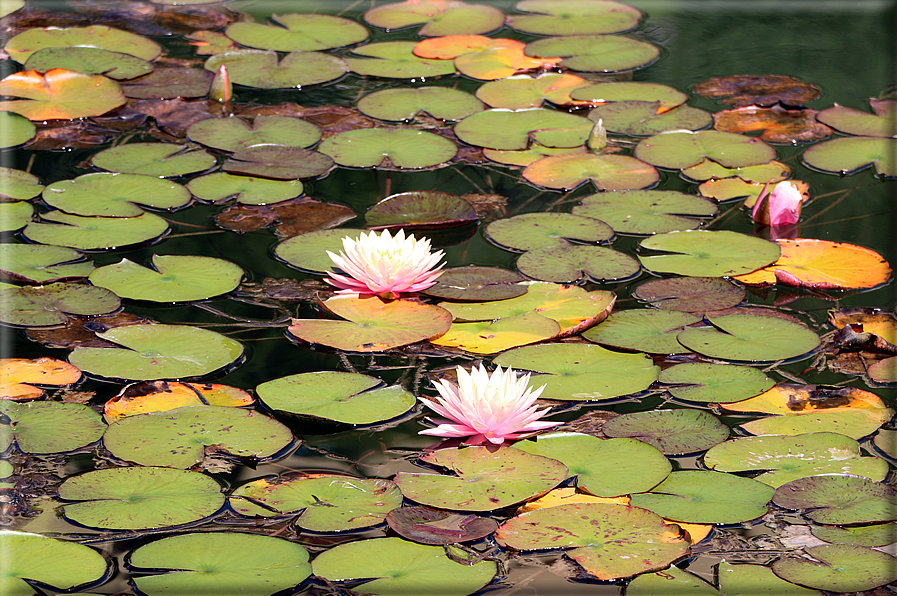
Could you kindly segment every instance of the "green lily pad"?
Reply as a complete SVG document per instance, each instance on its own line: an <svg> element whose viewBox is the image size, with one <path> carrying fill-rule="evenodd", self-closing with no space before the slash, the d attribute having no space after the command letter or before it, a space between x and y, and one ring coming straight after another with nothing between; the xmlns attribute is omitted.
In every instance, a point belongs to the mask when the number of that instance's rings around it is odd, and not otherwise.
<svg viewBox="0 0 897 596"><path fill-rule="evenodd" d="M83 216L126 217L135 217L145 213L138 204L156 209L173 210L187 206L191 199L190 192L182 185L151 176L136 174L102 173L92 173L68 180L62 180L48 185L44 190L42 196L45 202L51 206L71 214Z"/></svg>
<svg viewBox="0 0 897 596"><path fill-rule="evenodd" d="M563 213L549 213L528 213L494 221L486 227L485 234L487 238L503 248L518 250L530 250L547 247L568 246L567 239L574 239L583 242L606 242L613 237L614 230L602 221L593 218Z"/></svg>
<svg viewBox="0 0 897 596"><path fill-rule="evenodd" d="M585 143L593 126L588 119L564 112L540 108L518 110L492 109L477 113L464 119L455 126L454 131L460 140L471 145L500 150L522 150L528 148L533 140L547 147L576 147Z"/></svg>
<svg viewBox="0 0 897 596"><path fill-rule="evenodd" d="M368 94L359 100L356 107L362 113L373 118L390 121L411 121L418 115L423 113L445 121L456 121L461 120L484 109L483 103L471 94L457 89L442 87L419 87L413 88L385 89Z"/></svg>
<svg viewBox="0 0 897 596"><path fill-rule="evenodd" d="M67 452L86 446L100 439L106 427L100 416L85 405L42 401L25 402L21 404L8 400L0 400L0 411L9 421L9 426L2 425L5 445L14 440L20 452L39 454Z"/></svg>
<svg viewBox="0 0 897 596"><path fill-rule="evenodd" d="M623 414L605 422L603 429L604 434L614 438L627 437L637 439L653 446L666 455L676 455L703 451L726 440L729 436L729 428L710 413L692 409L677 409L673 410L653 410Z"/></svg>
<svg viewBox="0 0 897 596"><path fill-rule="evenodd" d="M226 260L209 257L180 255L157 255L152 256L153 269L143 267L127 259L114 264L95 269L90 275L90 282L95 286L106 288L123 298L169 303L202 300L228 293L237 288L243 277L243 270L238 266Z"/></svg>
<svg viewBox="0 0 897 596"><path fill-rule="evenodd" d="M460 514L418 506L407 506L395 509L387 514L386 520L390 528L404 538L423 544L441 545L472 541L491 535L498 528L498 523L491 518L469 514Z"/></svg>
<svg viewBox="0 0 897 596"><path fill-rule="evenodd" d="M2 137L0 137L0 149L5 149L19 146L30 140L35 136L36 128L34 124L27 118L11 111L0 111L0 127L4 131Z"/></svg>
<svg viewBox="0 0 897 596"><path fill-rule="evenodd" d="M781 580L768 566L743 564L731 565L724 561L717 566L717 575L720 586L720 591L728 596L819 596L819 591L812 590Z"/></svg>
<svg viewBox="0 0 897 596"><path fill-rule="evenodd" d="M468 565L461 565L448 558L442 546L435 546L416 544L397 537L369 539L342 544L320 553L313 562L313 573L331 582L354 580L368 580L354 590L375 595L422 594L438 593L442 596L466 596L478 591L492 580L498 569L495 561L484 560Z"/></svg>
<svg viewBox="0 0 897 596"><path fill-rule="evenodd" d="M879 458L861 456L857 441L844 435L828 432L815 432L796 436L767 436L739 438L714 446L704 455L704 464L713 469L729 472L764 471L756 480L775 487L803 477L825 474L853 474L883 481L888 471L887 462Z"/></svg>
<svg viewBox="0 0 897 596"><path fill-rule="evenodd" d="M680 344L676 338L680 330L687 325L701 321L700 317L687 313L672 311L638 310L626 310L613 313L602 323L584 332L582 336L589 341L613 347L659 354L677 354L689 351Z"/></svg>
<svg viewBox="0 0 897 596"><path fill-rule="evenodd" d="M109 565L102 555L92 548L73 542L51 538L37 534L6 530L0 530L0 548L4 553L4 575L0 585L0 593L9 596L32 596L36 590L23 579L35 580L62 590L73 589L77 586L98 582L106 576Z"/></svg>
<svg viewBox="0 0 897 596"><path fill-rule="evenodd" d="M685 179L698 182L710 180L714 178L720 180L728 178L737 178L745 182L758 183L764 183L768 181L775 183L787 179L791 172L791 168L778 161L773 161L763 164L738 168L727 168L713 161L706 159L700 163L682 170L681 174Z"/></svg>
<svg viewBox="0 0 897 596"><path fill-rule="evenodd" d="M813 525L810 527L813 535L822 540L832 543L848 543L868 547L885 546L897 542L897 522L844 527L834 526Z"/></svg>
<svg viewBox="0 0 897 596"><path fill-rule="evenodd" d="M30 199L40 194L44 187L36 176L24 171L6 167L0 167L0 197L20 201ZM7 128L3 124L4 136L8 134ZM0 113L1 116L9 113Z"/></svg>
<svg viewBox="0 0 897 596"><path fill-rule="evenodd" d="M897 101L891 100L879 100L871 99L870 104L876 114L871 114L836 104L831 108L820 111L816 116L817 120L845 134L862 136L881 137L885 138L894 136L893 124L894 118L897 114Z"/></svg>
<svg viewBox="0 0 897 596"><path fill-rule="evenodd" d="M641 240L640 246L646 249L660 251L668 254L653 255L639 254L638 258L646 269L659 273L673 273L681 275L713 277L731 276L752 272L773 262L780 257L780 246L763 239L726 230L716 231L694 230L660 234Z"/></svg>
<svg viewBox="0 0 897 596"><path fill-rule="evenodd" d="M150 213L144 213L136 217L85 217L67 214L60 211L51 211L41 215L42 220L55 223L31 222L21 234L27 239L33 242L67 247L83 250L101 250L125 247L150 241L159 237L167 232L168 224L165 219Z"/></svg>
<svg viewBox="0 0 897 596"><path fill-rule="evenodd" d="M127 97L137 99L169 100L180 98L194 98L203 97L209 95L213 74L201 69L190 67L157 67L151 73L140 78L122 83L122 87Z"/></svg>
<svg viewBox="0 0 897 596"><path fill-rule="evenodd" d="M897 520L897 491L885 484L857 476L841 475L808 476L778 486L772 501L783 508L793 510L806 510L805 515L816 523L831 524L856 524L885 522Z"/></svg>
<svg viewBox="0 0 897 596"><path fill-rule="evenodd" d="M528 43L524 50L525 55L536 57L564 57L559 66L582 72L623 72L635 70L648 66L659 58L660 52L656 46L646 42L618 35L570 35L562 37L551 37Z"/></svg>
<svg viewBox="0 0 897 596"><path fill-rule="evenodd" d="M94 268L93 262L83 260L83 255L75 250L62 247L5 243L0 245L0 268L5 278L32 283L40 283L57 281L72 278L86 277Z"/></svg>
<svg viewBox="0 0 897 596"><path fill-rule="evenodd" d="M63 48L84 47L99 48L131 55L150 62L161 54L162 48L154 41L129 32L102 25L93 25L85 27L62 28L52 27L27 29L9 39L3 49L15 61L23 64L35 53L45 48Z"/></svg>
<svg viewBox="0 0 897 596"><path fill-rule="evenodd" d="M601 282L621 280L630 278L638 274L641 268L637 260L627 254L605 247L595 246L568 245L543 248L529 251L519 257L516 263L517 270L533 279L558 283L574 283L586 278Z"/></svg>
<svg viewBox="0 0 897 596"><path fill-rule="evenodd" d="M336 254L343 249L342 238L349 237L357 240L361 233L365 234L366 230L350 228L338 228L340 229L319 230L288 239L277 245L274 250L276 256L292 266L304 271L318 274L322 274L333 270L334 264L328 255L327 250Z"/></svg>
<svg viewBox="0 0 897 596"><path fill-rule="evenodd" d="M811 547L804 549L815 561L794 555L787 555L773 562L772 568L774 573L785 580L805 586L836 592L853 592L869 590L889 583L897 579L897 560L887 553L851 544L833 544Z"/></svg>
<svg viewBox="0 0 897 596"><path fill-rule="evenodd" d="M553 488L569 475L565 465L554 459L530 454L511 447L492 448L475 446L462 449L452 448L429 452L420 457L421 461L430 465L448 468L455 475L399 472L394 480L406 498L432 507L465 511L490 511L522 502Z"/></svg>
<svg viewBox="0 0 897 596"><path fill-rule="evenodd" d="M253 411L221 406L202 405L182 407L156 413L138 414L121 418L109 426L103 438L105 447L117 457L144 466L163 466L184 469L190 468L202 462L206 451L221 452L237 457L256 460L268 458L282 450L293 440L290 430L278 421Z"/></svg>
<svg viewBox="0 0 897 596"><path fill-rule="evenodd" d="M880 176L889 177L897 177L897 164L892 157L897 147L897 139L890 139L871 137L858 137L854 138L837 138L813 145L804 152L802 156L804 164L814 169L829 173L848 175L856 173L871 165L875 166L876 173Z"/></svg>
<svg viewBox="0 0 897 596"><path fill-rule="evenodd" d="M726 403L744 400L767 391L775 385L775 381L767 377L762 371L750 367L725 364L693 363L686 363L673 366L660 372L658 381L672 386L666 388L674 397L688 401L703 403Z"/></svg>
<svg viewBox="0 0 897 596"><path fill-rule="evenodd" d="M745 289L723 278L703 277L674 277L676 278L654 279L640 285L631 293L634 297L662 310L674 310L686 312L702 313L707 311L722 310L736 306L742 302L745 296Z"/></svg>
<svg viewBox="0 0 897 596"><path fill-rule="evenodd" d="M36 70L44 72L54 68L61 68L87 74L100 74L116 80L123 80L132 79L153 72L153 66L145 60L129 54L92 47L48 47L31 54L24 64L24 70Z"/></svg>
<svg viewBox="0 0 897 596"><path fill-rule="evenodd" d="M90 163L99 169L115 172L161 177L172 177L181 176L206 170L216 165L215 158L203 150L191 150L187 146L167 143L131 143L104 150L93 156Z"/></svg>
<svg viewBox="0 0 897 596"><path fill-rule="evenodd" d="M680 471L672 473L650 492L632 495L630 505L650 510L665 518L687 523L718 524L730 524L744 522L758 518L768 513L766 505L774 493L774 489L758 481L721 472L695 471Z"/></svg>
<svg viewBox="0 0 897 596"><path fill-rule="evenodd" d="M703 198L674 191L636 190L594 194L582 197L581 205L573 207L572 214L590 217L604 221L613 228L615 232L627 234L652 234L694 229L702 225L702 221L697 217L710 217L717 213L717 206Z"/></svg>
<svg viewBox="0 0 897 596"><path fill-rule="evenodd" d="M394 418L410 410L416 403L416 398L399 386L382 387L382 383L376 378L354 373L320 371L287 376L260 384L256 388L256 392L265 405L278 413L332 420L343 423L357 425L371 424Z"/></svg>
<svg viewBox="0 0 897 596"><path fill-rule="evenodd" d="M288 514L298 517L295 522L298 527L314 532L339 532L369 527L383 523L388 512L401 506L403 497L397 486L392 481L373 478L357 478L325 474L313 476L286 476L258 479L242 485L233 491L229 501L232 508L240 514L252 516L270 516ZM258 504L264 505L272 509L265 509Z"/></svg>
<svg viewBox="0 0 897 596"><path fill-rule="evenodd" d="M446 268L437 280L435 285L423 291L425 295L456 301L481 301L502 300L523 295L527 292L527 286L518 284L525 278L516 272L496 267L482 267L471 265L466 267Z"/></svg>
<svg viewBox="0 0 897 596"><path fill-rule="evenodd" d="M678 596L720 596L720 592L706 581L693 574L674 566L670 566L669 568L657 573L646 573L633 578L626 588L627 596L653 596L659 594L674 594Z"/></svg>
<svg viewBox="0 0 897 596"><path fill-rule="evenodd" d="M571 92L570 97L575 100L599 103L626 101L659 102L661 109L667 110L683 104L688 100L688 95L672 87L658 83L639 81L623 81L619 82L611 82L599 83L578 88Z"/></svg>
<svg viewBox="0 0 897 596"><path fill-rule="evenodd" d="M454 74L456 70L453 60L431 59L425 59L414 55L413 49L417 42L409 41L392 41L368 44L353 50L354 54L365 58L349 57L345 59L345 63L350 71L358 75L405 79L429 78L439 76Z"/></svg>
<svg viewBox="0 0 897 596"><path fill-rule="evenodd" d="M309 51L321 51L355 44L366 40L369 36L368 29L353 20L324 14L291 14L275 15L270 16L270 24L247 22L237 22L228 26L225 32L228 37L243 46L280 52Z"/></svg>
<svg viewBox="0 0 897 596"><path fill-rule="evenodd" d="M537 441L520 441L513 446L528 453L558 460L568 467L569 474L577 476L577 487L597 496L611 497L646 491L660 483L671 472L671 465L668 459L655 448L643 442L629 438L601 439L588 435L576 433L549 433L538 436Z"/></svg>
<svg viewBox="0 0 897 596"><path fill-rule="evenodd" d="M601 401L644 391L656 380L659 369L646 354L626 354L607 350L599 346L587 344L545 344L518 348L505 352L493 360L494 364L549 374L538 375L532 378L532 386L546 385L542 395L542 399L586 401Z"/></svg>
<svg viewBox="0 0 897 596"><path fill-rule="evenodd" d="M879 429L874 438L873 439L873 443L878 450L882 452L887 456L893 459L897 459L897 430L891 430Z"/></svg>
<svg viewBox="0 0 897 596"><path fill-rule="evenodd" d="M683 169L702 162L706 158L729 168L742 167L767 163L776 157L776 150L758 138L733 133L714 131L691 132L687 131L672 131L659 134L640 141L635 150L636 157L657 167L672 169Z"/></svg>
<svg viewBox="0 0 897 596"><path fill-rule="evenodd" d="M349 72L346 62L338 57L319 52L292 52L280 59L276 51L248 50L225 51L209 58L204 65L204 69L215 72L222 66L226 66L231 83L249 87L268 89L296 89L334 81Z"/></svg>
<svg viewBox="0 0 897 596"><path fill-rule="evenodd" d="M133 580L141 592L148 595L221 594L236 592L248 596L265 596L291 588L303 582L311 573L307 550L301 545L277 537L227 532L206 532L172 536L143 545L132 552L128 558L129 567L139 570L166 571L156 575L139 575Z"/></svg>
<svg viewBox="0 0 897 596"><path fill-rule="evenodd" d="M366 223L373 228L396 227L400 226L404 229L435 229L459 226L477 221L478 217L476 210L468 201L456 195L435 191L413 191L392 195L373 205L365 214Z"/></svg>
<svg viewBox="0 0 897 596"><path fill-rule="evenodd" d="M84 372L102 377L135 380L148 380L202 376L232 364L243 355L243 345L214 331L183 325L140 324L112 328L96 335L102 339L116 343L127 349L78 347L69 355L69 361Z"/></svg>
<svg viewBox="0 0 897 596"><path fill-rule="evenodd" d="M96 315L110 313L119 309L120 299L107 289L78 284L58 282L39 286L5 287L0 289L0 322L6 324L31 327L40 327L64 324L70 320L67 314L76 315Z"/></svg>
<svg viewBox="0 0 897 596"><path fill-rule="evenodd" d="M512 15L508 17L507 25L513 29L527 33L538 35L586 35L619 33L636 27L642 15L638 9L612 0L566 0L562 6L551 0L523 0L514 5L517 11L537 14Z"/></svg>
<svg viewBox="0 0 897 596"><path fill-rule="evenodd" d="M213 478L201 473L166 468L129 467L97 470L68 478L58 489L60 499L80 502L65 505L63 511L67 519L86 526L108 530L131 530L156 528L191 523L212 515L224 505L225 499L220 486Z"/></svg>
<svg viewBox="0 0 897 596"><path fill-rule="evenodd" d="M587 117L594 122L602 121L608 132L632 136L650 136L664 132L685 130L696 131L708 128L714 123L710 113L697 108L681 105L664 112L658 113L661 104L657 102L635 101L630 100L613 102L593 109Z"/></svg>
<svg viewBox="0 0 897 596"><path fill-rule="evenodd" d="M33 121L80 118L101 115L124 104L126 99L119 84L112 80L99 75L87 75L64 69L52 69L44 73L33 70L10 74L0 82L0 95L12 98L6 101L0 101L0 109L18 113Z"/></svg>
<svg viewBox="0 0 897 596"><path fill-rule="evenodd" d="M0 7L0 17L4 17L17 11L22 9L25 5L25 0L5 0Z"/></svg>
<svg viewBox="0 0 897 596"><path fill-rule="evenodd" d="M527 550L574 547L565 554L580 564L588 574L602 580L617 579L664 568L687 551L689 542L681 536L679 527L665 523L658 515L640 508L614 504L588 503L560 505L528 512L513 518L502 524L497 531L496 540L502 545L517 550Z"/></svg>
<svg viewBox="0 0 897 596"><path fill-rule="evenodd" d="M522 151L506 151L487 149L483 149L483 156L490 160L501 164L519 166L525 167L544 157L551 155L576 154L586 154L587 150L584 145L571 148L554 148L546 147L534 141L530 148Z"/></svg>
<svg viewBox="0 0 897 596"><path fill-rule="evenodd" d="M217 172L195 178L186 185L188 190L198 199L215 203L219 203L235 197L238 203L249 205L265 205L277 203L301 196L304 190L303 183L299 180L275 180L250 176L235 175L224 172Z"/></svg>
<svg viewBox="0 0 897 596"><path fill-rule="evenodd" d="M730 315L710 318L711 327L687 328L678 333L677 340L686 347L703 355L726 360L761 362L769 362L794 358L805 355L815 350L822 342L815 332L797 323L774 317L747 315Z"/></svg>
<svg viewBox="0 0 897 596"><path fill-rule="evenodd" d="M457 152L457 148L453 142L436 134L418 130L406 129L357 129L340 133L324 140L318 148L320 152L331 157L340 166L383 169L384 163L388 158L390 166L399 169L415 169L428 168L444 164L453 158Z"/></svg>
<svg viewBox="0 0 897 596"><path fill-rule="evenodd" d="M596 189L602 191L616 191L647 188L656 184L660 176L654 167L638 159L623 155L597 155L589 153L573 153L545 157L528 165L523 173L523 177L534 185L547 188L563 190L571 190L590 180Z"/></svg>
<svg viewBox="0 0 897 596"><path fill-rule="evenodd" d="M471 4L455 0L421 0L423 1L393 3L368 10L364 15L364 19L368 24L390 30L419 25L423 25L417 35L432 37L468 34L485 34L500 28L504 25L505 15L501 10L492 6L481 4Z"/></svg>
<svg viewBox="0 0 897 596"><path fill-rule="evenodd" d="M487 82L479 87L476 92L476 96L491 107L513 110L542 107L545 101L558 105L565 105L573 103L570 96L572 91L588 85L583 79L574 75L555 73L545 73L535 77L524 75L517 75L499 80Z"/></svg>
<svg viewBox="0 0 897 596"><path fill-rule="evenodd" d="M233 174L242 174L248 176L258 176L280 180L293 180L301 178L311 178L325 175L333 166L333 161L328 155L299 147L260 145L235 152L221 167L225 172Z"/></svg>
<svg viewBox="0 0 897 596"><path fill-rule="evenodd" d="M276 116L256 116L251 125L239 118L209 118L192 124L187 130L187 137L193 141L214 148L232 152L245 150L260 145L273 145L308 148L317 143L321 137L321 130L315 125L298 117Z"/></svg>
<svg viewBox="0 0 897 596"><path fill-rule="evenodd" d="M33 206L29 203L20 200L20 202L4 203L0 203L0 232L12 232L27 226L31 222L34 211Z"/></svg>

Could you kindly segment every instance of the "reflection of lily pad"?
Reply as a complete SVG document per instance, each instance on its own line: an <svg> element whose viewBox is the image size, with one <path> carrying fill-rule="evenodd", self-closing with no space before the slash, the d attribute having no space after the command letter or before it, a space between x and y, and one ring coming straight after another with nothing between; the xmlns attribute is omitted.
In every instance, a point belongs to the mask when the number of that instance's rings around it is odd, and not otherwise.
<svg viewBox="0 0 897 596"><path fill-rule="evenodd" d="M774 317L746 315L731 315L708 318L712 326L696 328L690 327L683 330L677 336L678 341L688 348L704 355L725 360L768 362L793 358L804 355L816 349L820 344L820 339L815 332L797 323Z"/></svg>
<svg viewBox="0 0 897 596"><path fill-rule="evenodd" d="M572 35L563 37L550 37L529 43L524 50L528 56L545 57L559 56L564 58L559 66L582 72L621 72L630 71L646 67L658 59L660 52L656 46L646 42L618 35Z"/></svg>
<svg viewBox="0 0 897 596"><path fill-rule="evenodd" d="M191 200L189 191L182 185L152 176L137 174L91 173L69 180L62 180L49 185L43 191L42 198L51 206L72 214L84 216L125 217L137 217L144 212L138 205L159 209L171 210L186 206Z"/></svg>
<svg viewBox="0 0 897 596"><path fill-rule="evenodd" d="M271 24L265 24L249 22L237 22L228 26L225 32L228 37L243 46L282 52L305 51L321 51L362 42L368 38L369 34L366 28L353 20L324 14L276 14L270 17Z"/></svg>
<svg viewBox="0 0 897 596"><path fill-rule="evenodd" d="M448 121L460 120L484 109L482 102L470 94L457 89L442 87L420 87L414 88L385 89L368 94L357 102L357 109L364 114L374 118L390 121L411 121L419 114L426 113L433 117Z"/></svg>
<svg viewBox="0 0 897 596"><path fill-rule="evenodd" d="M726 230L718 231L709 231L700 230L674 232L658 234L640 242L642 248L668 253L656 255L639 254L638 257L644 267L653 272L695 276L718 277L729 276L752 272L773 262L780 256L780 250L778 245L763 239Z"/></svg>
<svg viewBox="0 0 897 596"><path fill-rule="evenodd" d="M586 35L618 33L632 29L637 25L642 15L638 9L612 0L565 0L562 5L552 0L523 0L514 5L517 11L536 14L511 15L508 19L507 26L520 31L537 35Z"/></svg>
<svg viewBox="0 0 897 596"><path fill-rule="evenodd" d="M413 53L415 42L411 41L391 41L368 44L353 50L353 54L364 57L350 57L345 60L349 70L359 75L406 79L427 78L452 74L456 73L453 60L429 59L420 58Z"/></svg>
<svg viewBox="0 0 897 596"><path fill-rule="evenodd" d="M437 166L451 160L457 152L457 148L453 142L436 134L418 130L404 129L355 129L332 136L323 141L318 148L320 152L331 157L336 163L343 166L369 168L381 166L387 158L392 167L402 169L417 169Z"/></svg>
<svg viewBox="0 0 897 596"><path fill-rule="evenodd" d="M557 155L549 156L534 162L527 166L523 173L525 179L538 186L554 189L571 190L590 180L598 191L615 191L647 188L654 185L659 179L659 174L653 166L633 157L621 155L598 155L587 153L577 154Z"/></svg>
<svg viewBox="0 0 897 596"><path fill-rule="evenodd" d="M41 215L42 220L55 223L32 222L22 231L23 236L33 242L69 247L82 250L99 250L125 247L153 240L164 234L168 229L167 220L148 212L136 217L85 217L67 214L60 211L51 211Z"/></svg>
<svg viewBox="0 0 897 596"><path fill-rule="evenodd" d="M223 52L209 58L204 65L205 69L215 73L221 66L226 66L230 80L235 84L256 88L270 89L289 88L301 89L308 86L330 82L340 78L348 71L346 62L335 56L320 52L292 52L280 59L275 51L249 50L236 50Z"/></svg>
<svg viewBox="0 0 897 596"><path fill-rule="evenodd" d="M655 447L667 456L702 451L725 441L729 436L729 428L710 413L693 409L677 409L673 410L654 410L624 414L607 421L602 430L608 437L628 437L637 439Z"/></svg>
<svg viewBox="0 0 897 596"><path fill-rule="evenodd" d="M595 194L582 197L580 205L573 208L573 214L599 219L610 225L616 232L628 234L652 234L698 228L702 222L695 217L708 217L717 213L717 206L702 198L673 191L662 191L642 190L640 191L623 191Z"/></svg>
<svg viewBox="0 0 897 596"><path fill-rule="evenodd" d="M485 34L500 28L504 24L505 16L501 10L495 7L483 4L471 4L455 0L414 0L403 2L398 2L374 8L365 12L364 19L368 24L390 30L419 25L423 25L417 35L432 37L465 34Z"/></svg>

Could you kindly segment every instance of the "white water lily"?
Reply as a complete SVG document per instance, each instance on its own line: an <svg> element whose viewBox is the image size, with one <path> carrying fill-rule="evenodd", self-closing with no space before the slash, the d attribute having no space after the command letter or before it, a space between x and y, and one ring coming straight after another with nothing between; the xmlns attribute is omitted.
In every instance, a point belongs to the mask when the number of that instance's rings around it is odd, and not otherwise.
<svg viewBox="0 0 897 596"><path fill-rule="evenodd" d="M362 233L357 241L350 237L343 237L343 250L337 255L327 250L328 255L346 275L329 272L325 281L341 289L338 293L374 294L386 298L394 298L402 292L415 292L431 287L442 273L439 261L444 255L443 251L431 252L430 240L423 238L419 241L412 236L406 237L403 230L399 230L394 237L386 229L378 236L376 232Z"/></svg>
<svg viewBox="0 0 897 596"><path fill-rule="evenodd" d="M447 437L472 437L464 443L477 444L487 442L500 445L507 439L518 439L561 423L555 422L538 421L549 409L538 410L534 403L544 389L544 385L534 390L529 385L530 373L518 378L511 368L503 370L499 365L491 375L482 364L469 372L461 367L457 367L458 385L444 379L435 384L440 396L434 401L419 397L423 403L447 420L435 419L437 427L418 432L420 434Z"/></svg>

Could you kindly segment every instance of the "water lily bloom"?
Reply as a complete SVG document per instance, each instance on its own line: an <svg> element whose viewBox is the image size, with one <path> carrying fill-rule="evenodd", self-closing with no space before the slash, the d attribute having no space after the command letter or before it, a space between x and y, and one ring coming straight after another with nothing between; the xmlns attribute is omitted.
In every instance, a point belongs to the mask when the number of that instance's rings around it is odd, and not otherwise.
<svg viewBox="0 0 897 596"><path fill-rule="evenodd" d="M756 222L774 227L792 225L797 223L800 217L801 205L806 198L807 184L802 182L782 181L777 184L772 191L768 193L769 182L764 188L753 207L751 214L752 219Z"/></svg>
<svg viewBox="0 0 897 596"><path fill-rule="evenodd" d="M350 237L343 237L343 250L337 255L327 250L327 254L346 275L329 272L325 281L341 289L337 293L353 293L378 295L384 298L391 299L403 292L416 292L431 287L442 273L439 261L444 255L443 251L431 252L430 241L425 238L418 240L411 236L406 237L402 229L393 238L388 230L384 230L379 237L376 232L362 233L357 241Z"/></svg>
<svg viewBox="0 0 897 596"><path fill-rule="evenodd" d="M538 421L549 409L538 410L534 404L546 385L534 390L529 386L530 373L518 378L511 368L504 370L499 366L490 374L482 364L469 372L461 367L457 367L458 385L444 379L435 384L440 396L434 401L419 397L423 403L447 419L433 419L439 426L418 432L420 434L447 437L472 437L464 443L473 445L484 443L501 444L507 439L516 439L531 435L537 431L556 426L561 422Z"/></svg>

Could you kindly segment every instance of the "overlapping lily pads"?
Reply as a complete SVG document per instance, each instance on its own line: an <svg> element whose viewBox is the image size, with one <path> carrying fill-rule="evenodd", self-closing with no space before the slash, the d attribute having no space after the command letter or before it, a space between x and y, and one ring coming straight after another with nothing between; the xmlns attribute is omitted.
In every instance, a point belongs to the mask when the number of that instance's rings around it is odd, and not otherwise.
<svg viewBox="0 0 897 596"><path fill-rule="evenodd" d="M476 90L476 96L491 107L515 110L542 107L544 101L563 106L584 103L571 99L571 93L576 90L589 85L584 79L573 74L547 73L534 77L526 75L519 75L483 84Z"/></svg>
<svg viewBox="0 0 897 596"><path fill-rule="evenodd" d="M538 35L585 35L618 33L632 29L637 25L642 15L639 10L631 6L611 0L572 0L560 5L550 0L523 0L514 5L517 11L534 14L513 15L508 18L507 25L515 30Z"/></svg>
<svg viewBox="0 0 897 596"><path fill-rule="evenodd" d="M96 250L105 250L130 246L157 239L168 231L168 224L165 219L150 213L144 213L135 217L86 217L67 214L58 210L41 214L41 221L29 223L22 233L24 237L33 242L66 247L89 251Z"/></svg>
<svg viewBox="0 0 897 596"><path fill-rule="evenodd" d="M105 171L154 176L162 178L182 176L212 168L216 163L215 158L204 150L193 150L186 146L166 143L131 143L103 150L91 158L92 165Z"/></svg>
<svg viewBox="0 0 897 596"><path fill-rule="evenodd" d="M630 101L619 101L595 108L589 114L589 119L596 122L600 120L609 132L637 137L654 135L664 132L678 130L687 130L696 131L708 128L714 122L711 114L697 108L683 105L661 112L662 104L658 102Z"/></svg>
<svg viewBox="0 0 897 596"><path fill-rule="evenodd" d="M67 315L95 315L111 313L120 307L120 299L107 289L72 283L57 282L39 286L6 287L0 288L0 323L19 326L40 327L64 324L70 319Z"/></svg>
<svg viewBox="0 0 897 596"><path fill-rule="evenodd" d="M42 396L44 391L39 386L58 386L75 384L81 377L81 371L70 364L63 361L48 357L41 357L36 359L16 358L8 358L0 359L0 399L29 401Z"/></svg>
<svg viewBox="0 0 897 596"><path fill-rule="evenodd" d="M33 121L57 119L72 119L100 115L124 104L126 100L121 88L116 82L100 75L88 75L61 68L53 68L44 73L35 70L13 73L0 81L0 95L15 98L0 102L0 110L15 112Z"/></svg>
<svg viewBox="0 0 897 596"><path fill-rule="evenodd" d="M482 4L470 4L456 0L409 0L411 1L393 3L368 10L364 15L364 20L371 25L389 30L420 25L424 25L418 31L418 35L431 37L464 34L483 34L496 30L504 24L505 16L503 12L495 7Z"/></svg>
<svg viewBox="0 0 897 596"><path fill-rule="evenodd" d="M477 221L478 215L475 208L463 198L453 194L435 191L413 191L392 195L372 206L365 214L367 225L374 229L400 226L403 229L435 229L460 226Z"/></svg>
<svg viewBox="0 0 897 596"><path fill-rule="evenodd" d="M758 138L732 133L713 131L692 132L684 131L672 131L659 134L640 141L635 150L635 156L644 161L658 167L673 169L683 169L708 159L728 168L742 167L767 163L776 157L776 150Z"/></svg>
<svg viewBox="0 0 897 596"><path fill-rule="evenodd" d="M580 205L573 208L573 214L590 217L604 221L618 233L631 234L652 234L694 229L702 225L702 221L696 218L713 216L717 211L717 206L702 198L673 191L622 191L589 195L582 198Z"/></svg>
<svg viewBox="0 0 897 596"><path fill-rule="evenodd" d="M117 80L123 80L132 79L152 72L153 66L145 60L129 54L95 47L86 47L76 46L66 48L48 47L31 54L24 64L24 70L36 70L45 72L54 68L61 68L78 72L89 75L98 74Z"/></svg>
<svg viewBox="0 0 897 596"><path fill-rule="evenodd" d="M527 286L518 283L525 280L523 276L513 271L494 267L481 267L472 265L470 266L444 269L442 274L435 285L422 292L430 296L456 301L477 301L500 300L521 296L527 292Z"/></svg>
<svg viewBox="0 0 897 596"><path fill-rule="evenodd" d="M559 56L564 58L559 65L575 71L588 72L626 72L646 67L657 60L660 54L660 49L649 43L628 37L615 35L571 35L562 37L551 37L528 43L524 51L528 56L543 57Z"/></svg>
<svg viewBox="0 0 897 596"><path fill-rule="evenodd" d="M83 216L124 217L136 217L145 212L138 205L165 210L172 210L186 206L191 200L189 191L182 185L152 176L138 174L92 173L80 176L74 179L64 180L50 184L44 189L42 197L49 205L71 214Z"/></svg>
<svg viewBox="0 0 897 596"><path fill-rule="evenodd" d="M677 341L677 336L684 327L701 321L700 317L685 312L643 310L626 310L613 313L603 323L582 333L584 338L593 342L614 347L660 354L675 354L690 351Z"/></svg>

